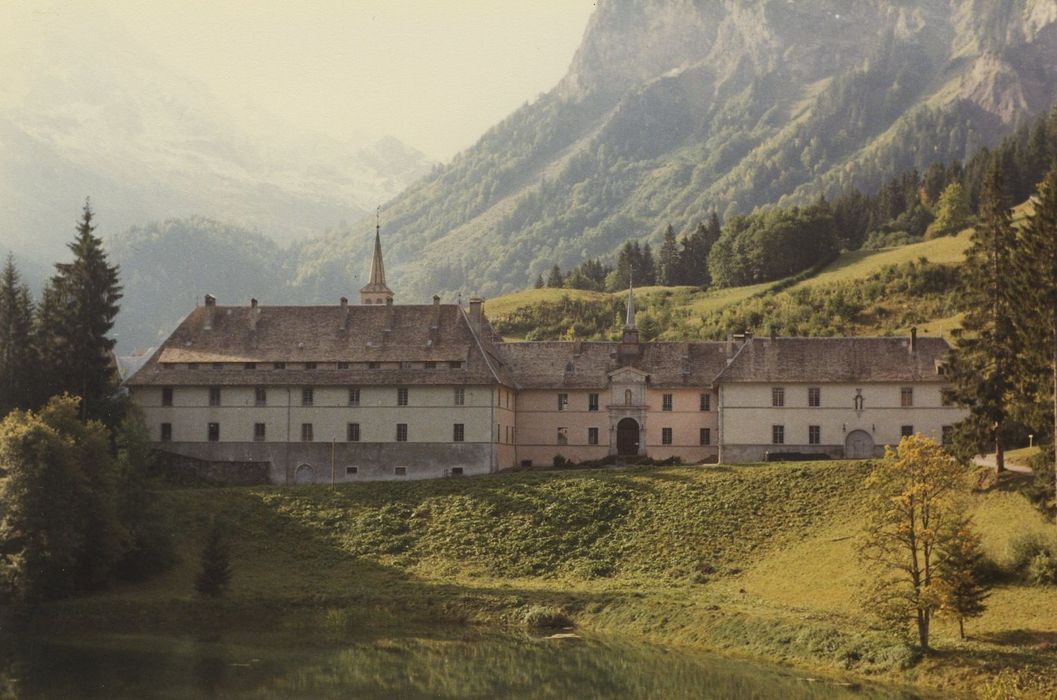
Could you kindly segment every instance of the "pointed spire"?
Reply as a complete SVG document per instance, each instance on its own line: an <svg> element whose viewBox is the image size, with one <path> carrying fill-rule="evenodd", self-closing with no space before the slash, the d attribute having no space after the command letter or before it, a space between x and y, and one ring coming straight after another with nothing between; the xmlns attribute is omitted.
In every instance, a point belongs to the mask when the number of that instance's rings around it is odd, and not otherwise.
<svg viewBox="0 0 1057 700"><path fill-rule="evenodd" d="M629 279L629 288L627 306L627 313L625 327L627 329L635 329L635 314L633 290L633 285Z"/></svg>
<svg viewBox="0 0 1057 700"><path fill-rule="evenodd" d="M362 304L381 304L390 302L394 296L392 291L386 286L385 275L380 238L380 205L376 213L376 235L369 283L360 290Z"/></svg>

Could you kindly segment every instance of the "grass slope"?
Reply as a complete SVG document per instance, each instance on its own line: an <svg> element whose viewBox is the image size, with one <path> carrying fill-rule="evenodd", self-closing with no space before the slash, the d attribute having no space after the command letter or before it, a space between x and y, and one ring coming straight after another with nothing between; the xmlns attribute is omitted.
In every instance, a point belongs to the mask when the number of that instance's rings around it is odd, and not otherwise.
<svg viewBox="0 0 1057 700"><path fill-rule="evenodd" d="M568 616L584 629L748 656L832 672L851 672L964 692L1001 669L1012 669L1040 697L1057 691L1057 588L998 587L983 618L968 624L971 640L959 642L954 624L942 621L935 632L939 654L918 664L902 641L874 628L855 602L859 575L855 558L865 464L825 462L784 465L511 473L464 479L297 488L258 487L167 491L162 495L174 512L180 562L171 571L149 582L47 607L41 625L69 630L81 625L139 633L149 629L196 630L207 620L244 625L249 617L270 628L300 624L331 631L445 623L517 624L541 610ZM1013 537L1026 530L1048 532L1049 528L1016 490L1016 474L998 490L974 496L972 505L991 556L1001 562ZM192 592L198 554L210 523L218 519L230 535L234 574L231 590L220 603L199 601Z"/></svg>

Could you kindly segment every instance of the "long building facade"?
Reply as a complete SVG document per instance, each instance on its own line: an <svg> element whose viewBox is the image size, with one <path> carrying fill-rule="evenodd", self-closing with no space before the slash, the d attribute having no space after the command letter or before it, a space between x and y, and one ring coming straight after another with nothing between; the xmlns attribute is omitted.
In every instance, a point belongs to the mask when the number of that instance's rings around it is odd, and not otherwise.
<svg viewBox="0 0 1057 700"><path fill-rule="evenodd" d="M873 457L905 434L920 432L940 440L965 412L942 403L943 361L949 347L941 338L731 338L724 342L641 342L635 325L633 292L629 290L627 321L620 341L505 343L491 330L480 299L471 299L468 309L456 304L397 305L385 282L378 234L370 279L357 306L344 299L332 306L221 306L208 294L142 367L125 382L132 399L141 407L157 450L166 460L215 480L231 482L326 483L361 480L429 478L488 473L507 468L550 465L557 460L587 461L679 458L685 463L758 461L783 456Z"/></svg>

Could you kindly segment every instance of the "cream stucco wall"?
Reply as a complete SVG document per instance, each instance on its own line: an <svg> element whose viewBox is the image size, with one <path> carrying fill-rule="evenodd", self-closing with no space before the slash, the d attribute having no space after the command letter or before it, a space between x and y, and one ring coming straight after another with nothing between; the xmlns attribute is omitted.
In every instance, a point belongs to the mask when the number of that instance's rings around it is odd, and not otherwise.
<svg viewBox="0 0 1057 700"><path fill-rule="evenodd" d="M938 441L942 439L942 429L961 420L965 414L964 409L943 405L940 382L913 383L816 384L802 383L730 383L721 386L720 460L726 462L754 461L763 459L768 451L824 451L833 456L843 456L846 437L853 431L862 430L871 436L878 454L886 444L898 444L903 426L912 426L913 432L921 433ZM820 407L808 407L808 390L811 386L820 388ZM772 444L772 428L776 424L784 427L784 445ZM905 387L913 388L913 407L901 406L901 390ZM772 407L772 389L784 388L784 407ZM809 445L809 425L820 427L820 445ZM855 396L861 392L863 410L856 410Z"/></svg>

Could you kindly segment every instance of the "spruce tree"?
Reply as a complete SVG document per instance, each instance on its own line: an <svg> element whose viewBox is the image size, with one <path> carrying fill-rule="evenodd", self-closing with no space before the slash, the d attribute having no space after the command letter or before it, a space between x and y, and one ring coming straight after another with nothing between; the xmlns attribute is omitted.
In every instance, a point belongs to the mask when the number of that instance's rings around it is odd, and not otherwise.
<svg viewBox="0 0 1057 700"><path fill-rule="evenodd" d="M1022 353L1027 357L1035 359L1039 372L1030 374L1049 374L1048 391L1049 403L1052 407L1053 435L1057 438L1057 164L1048 173L1040 185L1035 200L1035 209L1021 233L1021 264L1017 276L1023 297L1018 318L1020 335L1033 352Z"/></svg>
<svg viewBox="0 0 1057 700"><path fill-rule="evenodd" d="M1022 304L1014 278L1013 258L1016 245L1016 237L1002 170L998 160L994 158L982 194L979 222L974 230L963 268L962 298L967 310L961 328L954 332L955 347L948 368L952 385L947 396L969 408L970 413L961 432L981 447L990 443L996 453L996 471L1004 471L1003 429L1006 425L1014 378L1014 348L1018 340L1014 324L1014 315Z"/></svg>
<svg viewBox="0 0 1057 700"><path fill-rule="evenodd" d="M535 289L540 289L545 287L545 282L542 274L539 274L534 285Z"/></svg>
<svg viewBox="0 0 1057 700"><path fill-rule="evenodd" d="M960 513L945 524L940 539L940 557L937 563L937 586L940 593L942 613L957 619L961 639L965 639L964 621L982 615L986 608L984 602L989 595L989 588L979 580L979 572L983 559L980 535L973 529L970 517Z"/></svg>
<svg viewBox="0 0 1057 700"><path fill-rule="evenodd" d="M556 263L552 268L547 279L547 287L554 288L562 288L564 280L559 266Z"/></svg>
<svg viewBox="0 0 1057 700"><path fill-rule="evenodd" d="M68 245L74 256L73 262L56 264L56 272L45 291L38 316L37 338L42 354L42 367L50 379L49 392L53 394L65 392L82 397L82 419L99 418L113 426L117 421L112 400L117 380L113 355L115 341L108 336L119 309L118 302L122 297L117 267L109 264L100 238L94 235L93 214L87 199L75 239Z"/></svg>
<svg viewBox="0 0 1057 700"><path fill-rule="evenodd" d="M201 570L195 582L195 590L204 596L218 597L225 591L230 581L231 569L228 548L220 528L215 522L211 527L201 554Z"/></svg>
<svg viewBox="0 0 1057 700"><path fill-rule="evenodd" d="M9 255L0 277L0 418L16 408L26 409L32 406L37 366L32 337L33 325L33 305L28 287L22 282L12 256Z"/></svg>
<svg viewBox="0 0 1057 700"><path fill-rule="evenodd" d="M682 281L679 273L680 263L680 256L673 227L669 224L665 233L662 246L659 252L657 264L657 283L666 286L672 286L678 284Z"/></svg>

